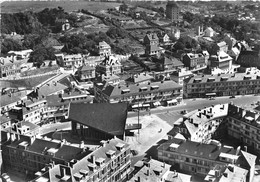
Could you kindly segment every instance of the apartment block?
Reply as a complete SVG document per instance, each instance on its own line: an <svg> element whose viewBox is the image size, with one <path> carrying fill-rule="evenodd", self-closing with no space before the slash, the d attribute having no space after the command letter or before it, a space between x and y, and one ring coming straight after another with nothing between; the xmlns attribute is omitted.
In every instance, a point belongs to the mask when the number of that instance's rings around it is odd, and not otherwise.
<svg viewBox="0 0 260 182"><path fill-rule="evenodd" d="M112 182L116 181L121 182L126 180L131 172L130 147L127 143L115 137L114 139L103 141L101 146L87 155L81 159L73 159L66 164L62 164L50 165L47 170L43 169L35 174L39 176L32 180L36 182L43 181L48 181L52 182L59 181L69 181L73 182L80 181L103 181Z"/></svg>
<svg viewBox="0 0 260 182"><path fill-rule="evenodd" d="M189 113L189 116L185 116L182 123L178 125L178 123L174 124L174 130L178 129L179 132L185 136L190 140L196 142L208 143L212 136L218 135L219 128L223 121L227 115L228 111L228 104L223 104L219 105L215 105L207 108L196 110L191 113Z"/></svg>
<svg viewBox="0 0 260 182"><path fill-rule="evenodd" d="M212 75L200 75L189 78L184 81L184 85L183 90L185 99L186 98L199 98L215 96L226 96L239 95L256 94L260 93L260 72L258 71L254 71L250 72L245 73L224 74Z"/></svg>
<svg viewBox="0 0 260 182"><path fill-rule="evenodd" d="M249 153L240 149L239 146L236 150L232 147L219 144L205 144L186 140L175 138L162 144L158 148L158 159L172 165L178 166L182 170L186 171L190 173L200 174L201 175L206 176L212 168L213 170L216 165L223 166L233 164L242 168L249 171L247 175L248 182L251 182L254 175L256 156Z"/></svg>
<svg viewBox="0 0 260 182"><path fill-rule="evenodd" d="M166 18L170 19L173 22L179 22L181 20L180 13L181 9L176 3L172 1L168 1L167 5L166 6Z"/></svg>
<svg viewBox="0 0 260 182"><path fill-rule="evenodd" d="M259 113L257 113L243 109L243 108L230 104L229 106L227 119L228 121L228 134L233 137L236 138L242 142L246 145L250 147L252 147L252 149L258 153L260 153L260 128L259 130L260 122L260 117Z"/></svg>
<svg viewBox="0 0 260 182"><path fill-rule="evenodd" d="M181 181L190 182L191 180L191 176L185 174L170 170L171 166L171 165L165 163L154 159L147 159L149 160L138 161L134 166L134 170L132 174L133 175L130 180L127 181L132 182L153 182L151 181L158 182L174 182Z"/></svg>
<svg viewBox="0 0 260 182"><path fill-rule="evenodd" d="M58 65L62 67L69 68L78 68L84 64L84 57L80 54L64 55L66 54L56 54L55 57L56 55L56 60Z"/></svg>
<svg viewBox="0 0 260 182"><path fill-rule="evenodd" d="M32 136L28 136L12 133L1 131L1 144L3 159L3 169L7 171L11 171L17 173L25 174L29 177L33 177L36 172L39 171L47 165L45 164L52 163L63 164L65 165L71 161L72 159L79 160L88 155L91 151L85 148L83 143L77 147L73 146L65 140L60 141L45 137L44 138Z"/></svg>
<svg viewBox="0 0 260 182"><path fill-rule="evenodd" d="M161 102L166 105L172 104L176 104L182 100L182 86L171 80L156 82L150 82L146 84L115 85L106 85L103 83L97 83L94 85L95 99L99 102L107 102L111 103L126 102L130 105L132 109L145 108L153 107Z"/></svg>
<svg viewBox="0 0 260 182"><path fill-rule="evenodd" d="M9 114L13 117L18 119L21 121L27 121L35 124L39 124L41 121L42 117L42 113L46 110L47 102L45 99L31 99L33 98L29 99L24 101L23 100L21 104L16 106L10 110Z"/></svg>

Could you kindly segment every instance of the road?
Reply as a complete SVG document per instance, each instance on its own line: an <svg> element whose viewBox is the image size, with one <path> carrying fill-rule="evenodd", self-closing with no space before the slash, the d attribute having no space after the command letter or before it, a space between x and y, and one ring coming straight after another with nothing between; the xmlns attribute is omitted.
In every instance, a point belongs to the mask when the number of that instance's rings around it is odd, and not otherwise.
<svg viewBox="0 0 260 182"><path fill-rule="evenodd" d="M186 99L179 105L169 107L165 107L161 106L159 108L151 109L150 112L151 114L155 114L157 115L168 122L171 125L179 118L183 116L180 113L180 111L185 110L190 111L195 110L201 108L208 107L212 105L228 103L232 102L236 105L246 108L253 108L257 106L257 105L253 106L250 104L260 101L260 96L248 95L245 96L236 96L236 98L231 99L228 97L218 97L214 99L216 100L211 100L204 98L198 98L194 100L192 99ZM129 112L127 117L135 117L139 114L136 112ZM146 111L140 111L140 116L146 115L150 113Z"/></svg>
<svg viewBox="0 0 260 182"><path fill-rule="evenodd" d="M216 100L211 100L203 98L199 98L194 100L192 99L187 99L183 101L180 105L168 107L164 107L162 106L158 108L152 109L150 111L151 114L155 114L172 125L179 118L183 116L179 112L183 110L191 111L200 108L208 107L212 105L218 104L222 104L232 102L237 105L242 106L246 108L252 107L251 104L255 102L260 101L260 96L247 95L245 96L236 96L236 98L231 99L228 97L219 97L214 99ZM46 134L50 132L52 132L56 130L63 130L70 129L70 122L66 122L64 123L57 123L45 125L42 126L40 130L40 134ZM135 117L139 114L136 112L129 112L127 117ZM140 116L148 115L149 113L150 112L144 111L140 111Z"/></svg>

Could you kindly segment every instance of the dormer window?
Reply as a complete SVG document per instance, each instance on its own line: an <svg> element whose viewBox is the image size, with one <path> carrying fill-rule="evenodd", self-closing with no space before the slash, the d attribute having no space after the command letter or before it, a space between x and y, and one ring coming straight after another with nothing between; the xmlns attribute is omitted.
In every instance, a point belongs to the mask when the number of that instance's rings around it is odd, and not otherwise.
<svg viewBox="0 0 260 182"><path fill-rule="evenodd" d="M221 81L225 81L229 79L228 78L227 76L223 76L222 78L221 76Z"/></svg>
<svg viewBox="0 0 260 182"><path fill-rule="evenodd" d="M170 150L172 151L176 151L178 149L179 145L174 143L173 142L170 146Z"/></svg>
<svg viewBox="0 0 260 182"><path fill-rule="evenodd" d="M122 94L129 93L130 91L130 89L123 89L122 92Z"/></svg>
<svg viewBox="0 0 260 182"><path fill-rule="evenodd" d="M208 82L212 82L216 80L215 79L214 77L210 77L209 79L208 77Z"/></svg>
<svg viewBox="0 0 260 182"><path fill-rule="evenodd" d="M201 82L202 78L195 78L194 81L194 83L198 83Z"/></svg>
<svg viewBox="0 0 260 182"><path fill-rule="evenodd" d="M99 158L96 160L96 164L99 166L100 166L104 163L105 159L103 158Z"/></svg>
<svg viewBox="0 0 260 182"><path fill-rule="evenodd" d="M88 175L89 171L82 169L78 172L81 174L85 177Z"/></svg>
<svg viewBox="0 0 260 182"><path fill-rule="evenodd" d="M96 170L96 164L92 163L89 163L88 166L91 171L92 171Z"/></svg>
<svg viewBox="0 0 260 182"><path fill-rule="evenodd" d="M73 175L76 181L78 181L82 180L83 176L83 175L79 173L76 173Z"/></svg>
<svg viewBox="0 0 260 182"><path fill-rule="evenodd" d="M153 85L155 86L151 86L151 90L155 90L160 88L159 87L158 85Z"/></svg>
<svg viewBox="0 0 260 182"><path fill-rule="evenodd" d="M124 147L125 144L121 143L118 143L116 146L117 150L121 151Z"/></svg>
<svg viewBox="0 0 260 182"><path fill-rule="evenodd" d="M113 158L115 155L115 151L111 150L107 151L106 153L109 158Z"/></svg>
<svg viewBox="0 0 260 182"><path fill-rule="evenodd" d="M248 80L251 79L251 75L245 75L244 78L244 80Z"/></svg>
<svg viewBox="0 0 260 182"><path fill-rule="evenodd" d="M146 87L141 87L140 90L140 92L147 91L148 88Z"/></svg>

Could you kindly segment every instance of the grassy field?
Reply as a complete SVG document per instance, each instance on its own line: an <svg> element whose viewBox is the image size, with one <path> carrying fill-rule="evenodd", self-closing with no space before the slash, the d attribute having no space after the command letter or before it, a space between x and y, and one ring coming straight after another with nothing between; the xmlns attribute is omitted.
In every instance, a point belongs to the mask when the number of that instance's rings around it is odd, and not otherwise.
<svg viewBox="0 0 260 182"><path fill-rule="evenodd" d="M116 7L120 5L120 3L106 2L99 2L79 1L6 1L1 3L1 13L11 13L20 12L28 10L37 11L35 12L40 11L46 8L57 8L58 6L62 7L67 11L72 11L82 9L86 9L92 11L99 11L105 9Z"/></svg>

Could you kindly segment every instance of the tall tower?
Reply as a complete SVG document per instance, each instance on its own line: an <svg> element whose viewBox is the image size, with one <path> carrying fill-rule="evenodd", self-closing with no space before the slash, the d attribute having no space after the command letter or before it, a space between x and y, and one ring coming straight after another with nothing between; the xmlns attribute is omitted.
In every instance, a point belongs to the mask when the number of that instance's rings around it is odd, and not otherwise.
<svg viewBox="0 0 260 182"><path fill-rule="evenodd" d="M168 1L167 5L166 6L166 18L171 19L172 22L177 23L180 21L180 7L173 1Z"/></svg>

